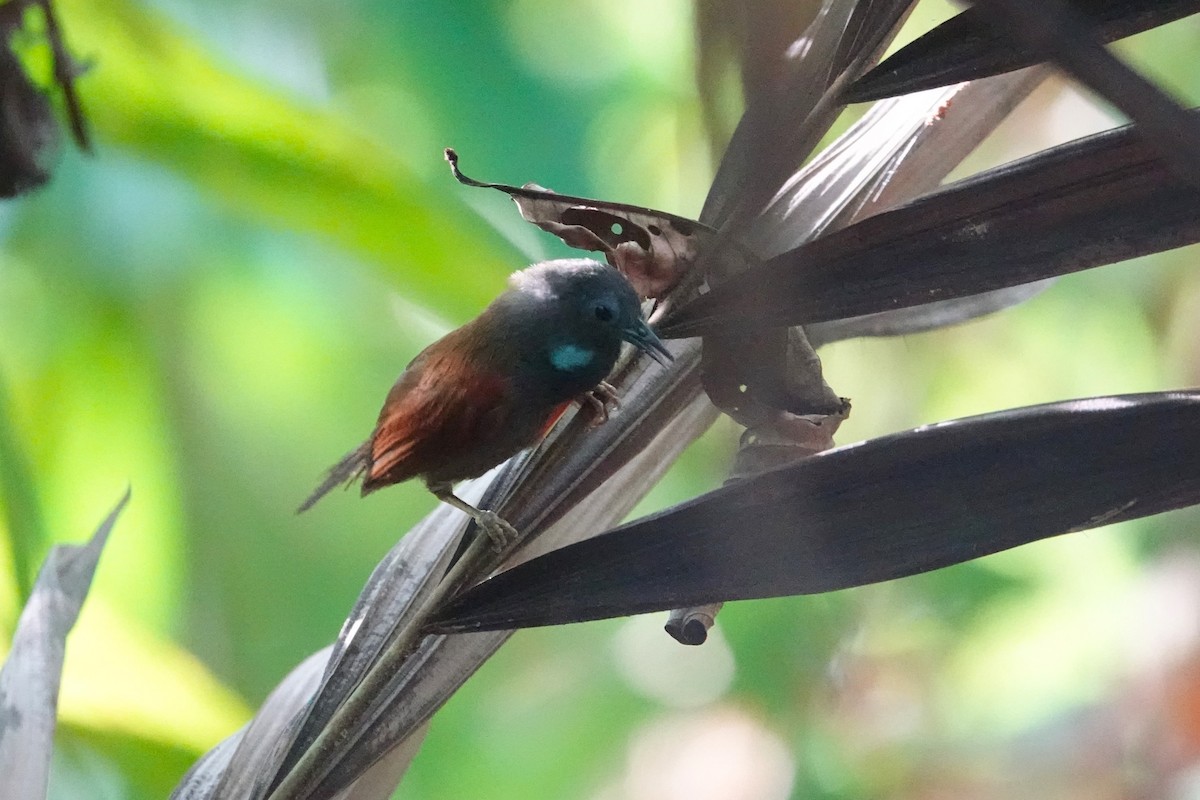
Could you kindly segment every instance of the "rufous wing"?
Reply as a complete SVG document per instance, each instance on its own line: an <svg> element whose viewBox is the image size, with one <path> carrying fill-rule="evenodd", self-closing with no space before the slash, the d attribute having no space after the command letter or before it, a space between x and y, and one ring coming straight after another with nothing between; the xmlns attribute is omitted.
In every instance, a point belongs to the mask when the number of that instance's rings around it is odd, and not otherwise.
<svg viewBox="0 0 1200 800"><path fill-rule="evenodd" d="M430 348L414 361L389 392L371 440L370 466L363 482L363 494L423 474L452 474L457 478L480 474L492 465L477 466L487 460L492 443L497 437L497 427L504 425L514 399L511 395L509 380L494 371L486 370L451 347L439 352ZM507 457L508 453L494 459L495 464Z"/></svg>

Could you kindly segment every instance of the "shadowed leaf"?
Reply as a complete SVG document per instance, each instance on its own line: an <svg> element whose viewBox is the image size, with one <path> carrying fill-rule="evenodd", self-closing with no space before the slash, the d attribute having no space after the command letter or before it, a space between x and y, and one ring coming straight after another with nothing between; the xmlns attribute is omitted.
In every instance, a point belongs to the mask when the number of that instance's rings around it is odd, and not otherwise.
<svg viewBox="0 0 1200 800"><path fill-rule="evenodd" d="M52 0L41 0L40 4L44 12L47 35L53 55L53 68L55 80L62 93L63 101L73 139L79 148L86 152L91 152L91 139L87 121L75 83L76 77L82 72L82 68L69 53L62 30L62 26Z"/></svg>
<svg viewBox="0 0 1200 800"><path fill-rule="evenodd" d="M937 91L919 93L875 104L859 121L788 181L759 217L749 235L748 244L758 252L777 253L799 246L813 236L894 207L904 199L939 188L942 180L1046 77L1046 69L1033 69ZM1048 287L1047 281L984 294L854 318L807 325L804 331L813 347L850 337L898 335L952 325L1020 303ZM821 199L825 196L851 196L840 209Z"/></svg>
<svg viewBox="0 0 1200 800"><path fill-rule="evenodd" d="M292 740L306 707L319 685L322 673L332 648L326 648L312 655L291 672L272 693L251 723L222 742L193 765L171 795L171 800L196 800L213 796L248 798L261 791L265 776L261 773L267 764L277 763L283 743ZM350 785L335 795L336 800L384 800L392 795L396 784L422 742L424 730L420 730L406 739L404 746L393 749Z"/></svg>
<svg viewBox="0 0 1200 800"><path fill-rule="evenodd" d="M48 97L29 78L10 41L15 31L22 24L24 4L10 3L0 10L0 197L13 197L43 186L50 179L50 167L58 153L59 131Z"/></svg>
<svg viewBox="0 0 1200 800"><path fill-rule="evenodd" d="M833 123L843 104L838 96L842 82L853 79L886 45L911 6L911 0L866 0L856 3L827 0L803 36L786 51L781 76L773 87L762 87L746 110L725 151L699 218L713 227L736 234L747 225L816 146Z"/></svg>
<svg viewBox="0 0 1200 800"><path fill-rule="evenodd" d="M939 188L945 177L993 131L1047 74L1047 70L1029 70L1014 75L905 96L874 104L859 120L788 180L751 226L747 241L753 251L773 256L791 249L818 235L892 208L904 201ZM821 196L843 196L848 199L832 208Z"/></svg>
<svg viewBox="0 0 1200 800"><path fill-rule="evenodd" d="M176 800L199 800L203 798L232 796L250 798L265 797L280 767L292 765L362 678L388 637L416 607L443 571L449 555L446 542L438 538L439 531L453 530L462 524L453 508L440 505L419 527L399 542L372 574L334 645L315 653L294 669L269 697L250 724L204 756L182 780L172 796ZM398 749L379 762L381 770L397 763L391 758L411 758L415 749L406 756ZM394 786L380 791L379 797L387 797ZM347 780L342 787L350 784L365 771ZM364 787L355 796L366 797Z"/></svg>
<svg viewBox="0 0 1200 800"><path fill-rule="evenodd" d="M737 283L757 265L753 260L734 256L734 242L745 242L755 255L773 255L808 239L852 213L851 184L876 181L880 175L868 149L843 148L831 159L830 169L817 180L807 168L793 174L832 125L842 107L835 87L859 73L890 38L909 6L908 0L868 0L858 3L825 3L810 27L785 52L775 77L748 97L747 108L729 144L703 208L700 220L720 227L724 236L705 254L703 268L709 283ZM706 391L715 404L741 424L753 427L782 425L786 428L791 414L844 414L849 406L822 379L819 360L802 330L737 330L729 328L705 337L701 371ZM796 195L807 193L816 214L797 213ZM762 212L763 206L775 205L774 213ZM669 318L670 302L661 311ZM815 199L824 194L829 202Z"/></svg>
<svg viewBox="0 0 1200 800"><path fill-rule="evenodd" d="M111 530L130 497L128 490L85 545L57 545L48 555L19 621L8 658L0 672L0 786L4 787L4 800L44 800L53 745L58 695L67 635L74 625L89 590L99 557Z"/></svg>
<svg viewBox="0 0 1200 800"><path fill-rule="evenodd" d="M438 534L439 528L457 533L463 523L455 510L442 504L398 543L375 569L343 626L311 701L298 719L296 728L289 734L286 747L280 749L273 760L247 760L244 773L256 780L254 796L260 796L271 784L277 770L287 771L295 764L370 669L391 636L420 609L421 603L444 573L451 554ZM358 719L355 736L361 736L374 719ZM469 501L477 500L468 493Z"/></svg>
<svg viewBox="0 0 1200 800"><path fill-rule="evenodd" d="M723 488L690 502L523 564L464 592L436 615L431 630L458 631L557 624L719 601L823 592L921 573L1052 536L1152 514L1200 502L1200 391L1106 397L1032 407L933 425L834 450Z"/></svg>
<svg viewBox="0 0 1200 800"><path fill-rule="evenodd" d="M1109 101L1136 125L1135 130L1157 149L1171 169L1181 178L1200 189L1200 124L1152 81L1148 80L1106 49L1096 35L1093 24L1066 0L1042 0L1036 4L1021 0L975 0L992 24L1001 27L1009 40L1024 44Z"/></svg>
<svg viewBox="0 0 1200 800"><path fill-rule="evenodd" d="M843 97L847 103L864 102L1004 73L1037 63L1041 59L1029 46L1019 43L1015 45L984 21L978 8L971 7L907 45L851 85ZM1094 34L1104 41L1109 42L1157 27L1200 11L1200 0L1075 0L1074 6L1094 24Z"/></svg>
<svg viewBox="0 0 1200 800"><path fill-rule="evenodd" d="M833 342L857 338L901 336L952 326L1006 309L1031 299L1047 289L1055 282L1052 278L1002 289L895 310L829 321L806 326L806 331L813 347L818 348Z"/></svg>
<svg viewBox="0 0 1200 800"><path fill-rule="evenodd" d="M295 736L304 712L320 682L321 674L329 659L331 648L325 648L311 655L289 673L272 692L249 724L229 737L194 764L171 795L172 800L189 800L213 796L251 797L265 779L263 769L268 764L278 762L280 749Z"/></svg>
<svg viewBox="0 0 1200 800"><path fill-rule="evenodd" d="M739 281L721 284L659 324L660 333L669 337L692 336L730 324L804 324L864 315L1002 289L1190 244L1200 240L1200 219L1195 212L1200 192L1177 179L1159 155L1128 126L1064 145L951 185L938 192L863 221L767 261Z"/></svg>
<svg viewBox="0 0 1200 800"><path fill-rule="evenodd" d="M780 57L803 33L821 7L819 0L700 0L695 5L696 79L708 138L718 153L727 142L737 117L727 120L721 112L736 102L725 76L735 69L740 78L741 95L747 105L754 104L761 93L774 89L783 79L786 60Z"/></svg>

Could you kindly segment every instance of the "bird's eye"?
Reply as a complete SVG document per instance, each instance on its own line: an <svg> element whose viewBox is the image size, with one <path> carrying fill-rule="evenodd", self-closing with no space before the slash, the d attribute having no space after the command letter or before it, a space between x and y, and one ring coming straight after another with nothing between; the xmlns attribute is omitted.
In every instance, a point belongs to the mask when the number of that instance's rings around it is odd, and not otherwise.
<svg viewBox="0 0 1200 800"><path fill-rule="evenodd" d="M602 322L609 322L614 318L615 314L612 308L608 304L600 303L595 305L593 310L596 319Z"/></svg>

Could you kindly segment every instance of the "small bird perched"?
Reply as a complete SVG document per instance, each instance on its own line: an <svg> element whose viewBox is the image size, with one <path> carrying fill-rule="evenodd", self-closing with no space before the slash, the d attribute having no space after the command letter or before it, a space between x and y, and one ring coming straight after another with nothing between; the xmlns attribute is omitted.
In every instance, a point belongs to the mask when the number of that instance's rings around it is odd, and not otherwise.
<svg viewBox="0 0 1200 800"><path fill-rule="evenodd" d="M336 486L362 476L362 495L419 476L437 498L469 514L498 545L516 532L494 512L479 510L454 494L453 483L478 476L541 439L573 401L602 404L592 393L612 392L602 381L614 366L624 340L664 365L673 357L642 318L639 299L629 282L615 268L587 259L565 259L538 263L510 276L509 287L476 318L433 343L414 358L390 389L371 437L337 463L297 513L307 510Z"/></svg>

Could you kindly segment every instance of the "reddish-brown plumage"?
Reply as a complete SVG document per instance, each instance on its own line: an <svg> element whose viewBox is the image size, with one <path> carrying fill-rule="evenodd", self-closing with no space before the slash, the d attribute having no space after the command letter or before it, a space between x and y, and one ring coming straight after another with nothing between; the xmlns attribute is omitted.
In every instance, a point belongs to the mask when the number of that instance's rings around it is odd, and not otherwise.
<svg viewBox="0 0 1200 800"><path fill-rule="evenodd" d="M543 438L573 400L590 393L610 371L625 340L663 362L670 355L643 321L636 294L618 271L596 262L579 259L542 263L512 276L509 289L473 320L430 345L409 364L389 392L370 438L336 464L299 510L307 509L335 486L362 476L362 494L419 476L438 497L496 528L496 521L453 495L452 484L483 473Z"/></svg>
<svg viewBox="0 0 1200 800"><path fill-rule="evenodd" d="M480 335L490 324L488 312L440 340L418 355L391 389L381 411L370 443L369 464L362 486L362 494L421 475L429 484L450 483L481 474L520 450L538 442L571 402L548 403L519 391L512 377L516 366L511 347L498 346L494 337Z"/></svg>
<svg viewBox="0 0 1200 800"><path fill-rule="evenodd" d="M552 409L538 434L537 440L544 438L572 404L572 401L566 401ZM604 419L608 415L605 413Z"/></svg>

